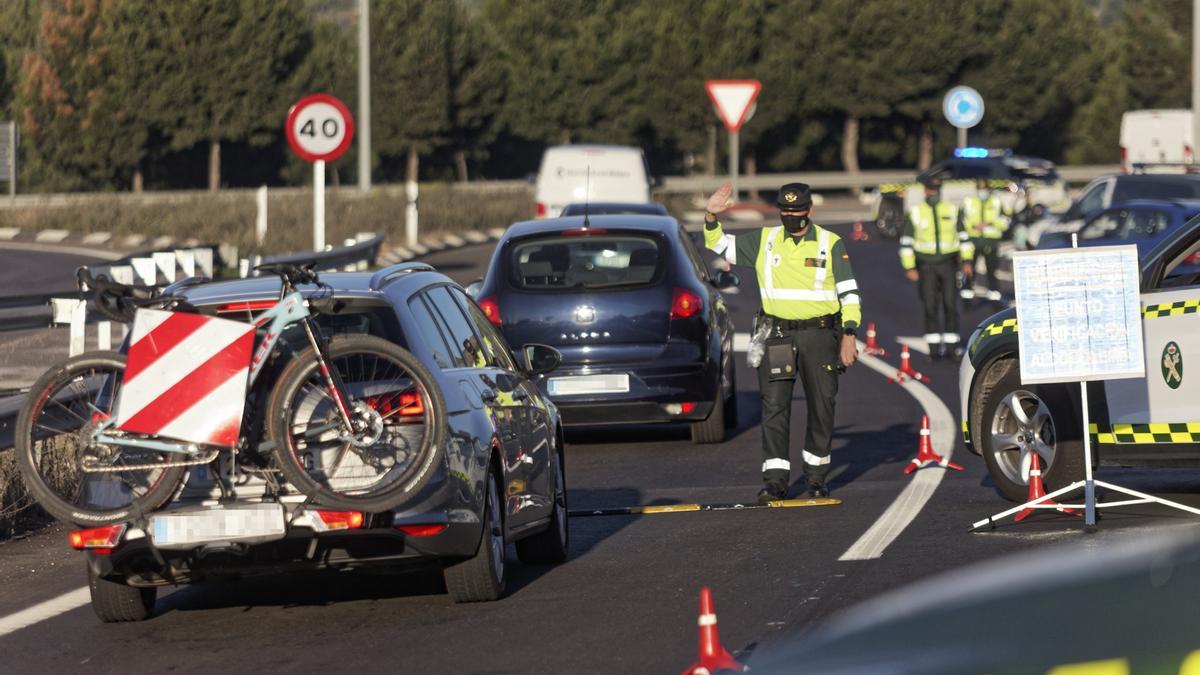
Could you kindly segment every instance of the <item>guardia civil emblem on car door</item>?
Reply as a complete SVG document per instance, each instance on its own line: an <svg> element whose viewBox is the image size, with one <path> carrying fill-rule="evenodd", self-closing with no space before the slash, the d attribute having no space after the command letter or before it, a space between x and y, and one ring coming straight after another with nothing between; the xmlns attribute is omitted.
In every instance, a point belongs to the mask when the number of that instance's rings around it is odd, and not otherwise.
<svg viewBox="0 0 1200 675"><path fill-rule="evenodd" d="M1161 367L1163 377L1166 383L1170 388L1175 389L1180 388L1182 381L1184 364L1183 363L1181 350L1176 343L1172 341L1167 343L1163 350Z"/></svg>

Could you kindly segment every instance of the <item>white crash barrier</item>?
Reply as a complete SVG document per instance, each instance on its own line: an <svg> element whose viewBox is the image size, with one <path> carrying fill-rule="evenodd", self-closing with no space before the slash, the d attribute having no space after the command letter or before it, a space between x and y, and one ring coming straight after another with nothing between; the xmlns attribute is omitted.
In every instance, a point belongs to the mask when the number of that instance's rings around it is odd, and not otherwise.
<svg viewBox="0 0 1200 675"><path fill-rule="evenodd" d="M130 259L130 265L115 265L108 268L107 273L113 281L126 284L158 285L198 275L211 278L213 274L213 250L209 248L193 248L162 252L156 252L147 257ZM74 356L83 352L86 347L87 301L76 298L51 298L52 324L69 326L69 355ZM101 320L96 323L97 349L108 350L113 348L112 321ZM129 328L124 324L118 326L119 340L123 341Z"/></svg>

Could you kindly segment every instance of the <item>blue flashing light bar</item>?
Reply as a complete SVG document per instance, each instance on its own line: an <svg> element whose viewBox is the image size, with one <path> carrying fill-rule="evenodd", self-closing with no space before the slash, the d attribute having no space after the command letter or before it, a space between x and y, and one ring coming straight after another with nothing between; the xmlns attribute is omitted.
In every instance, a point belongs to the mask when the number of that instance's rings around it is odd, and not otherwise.
<svg viewBox="0 0 1200 675"><path fill-rule="evenodd" d="M986 158L990 156L988 149L979 147L956 148L953 156L960 158Z"/></svg>

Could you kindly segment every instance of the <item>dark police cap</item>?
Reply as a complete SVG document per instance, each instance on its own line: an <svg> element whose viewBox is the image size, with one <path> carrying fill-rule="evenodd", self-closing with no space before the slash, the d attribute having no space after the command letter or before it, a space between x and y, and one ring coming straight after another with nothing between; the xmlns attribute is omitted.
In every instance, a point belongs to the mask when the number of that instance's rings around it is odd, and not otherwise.
<svg viewBox="0 0 1200 675"><path fill-rule="evenodd" d="M940 190L942 186L942 181L941 177L935 174L921 177L919 181L925 188L929 189Z"/></svg>
<svg viewBox="0 0 1200 675"><path fill-rule="evenodd" d="M790 183L781 187L777 195L777 207L783 210L803 210L811 207L813 201L810 187L806 184L802 183Z"/></svg>

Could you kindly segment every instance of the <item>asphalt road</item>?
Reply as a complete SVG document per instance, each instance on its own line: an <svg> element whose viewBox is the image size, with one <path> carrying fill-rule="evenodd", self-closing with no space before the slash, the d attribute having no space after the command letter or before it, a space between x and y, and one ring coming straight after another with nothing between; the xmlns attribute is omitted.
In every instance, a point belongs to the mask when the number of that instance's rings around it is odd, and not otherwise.
<svg viewBox="0 0 1200 675"><path fill-rule="evenodd" d="M286 672L678 672L695 659L697 598L702 585L713 589L724 644L743 658L792 640L838 611L904 584L978 561L1058 542L1076 546L1082 556L1113 541L1171 528L1196 528L1193 520L1155 508L1133 507L1105 516L1099 534L1086 535L1070 516L1043 513L1023 524L972 534L968 524L1007 507L991 486L981 460L964 451L957 438L956 366L928 363L915 354L917 367L933 377L922 405L913 387L901 388L863 364L842 376L833 459L832 492L841 505L800 508L571 518L571 559L561 567L523 566L512 559L509 597L486 605L454 605L443 592L437 573L296 576L189 587L160 595L155 618L139 624L101 625L76 594L47 609L45 619L5 634L4 621L15 613L84 586L84 564L69 551L62 528L0 546L0 670L22 672L80 669L156 671L229 669ZM671 503L752 501L759 486L760 444L756 378L738 355L740 424L724 445L694 446L685 428L658 427L570 432L566 454L570 507L576 509ZM866 320L876 322L882 344L893 349L896 337L923 334L915 288L901 276L894 242L847 242L861 284ZM919 418L931 406L944 405L953 416L953 429L935 429L935 443L951 444L965 472L947 472L939 482L929 477L936 467L906 477L901 470L917 450ZM932 496L873 558L842 560L863 536L895 504L914 479L931 488ZM1113 471L1100 476L1195 505L1200 504L1200 472ZM472 247L428 256L427 260L464 284L481 275L491 247ZM752 272L743 272L740 292L729 297L738 330L746 332L757 301ZM794 462L797 467L805 404L798 388L794 400ZM964 333L989 311L978 306L964 316Z"/></svg>
<svg viewBox="0 0 1200 675"><path fill-rule="evenodd" d="M112 259L121 255L108 250L43 245L30 242L0 242L0 296L26 295L74 290L74 271L78 267ZM0 331L0 391L27 387L53 363L68 356L68 332L64 327L48 330ZM88 336L94 340L94 331Z"/></svg>

